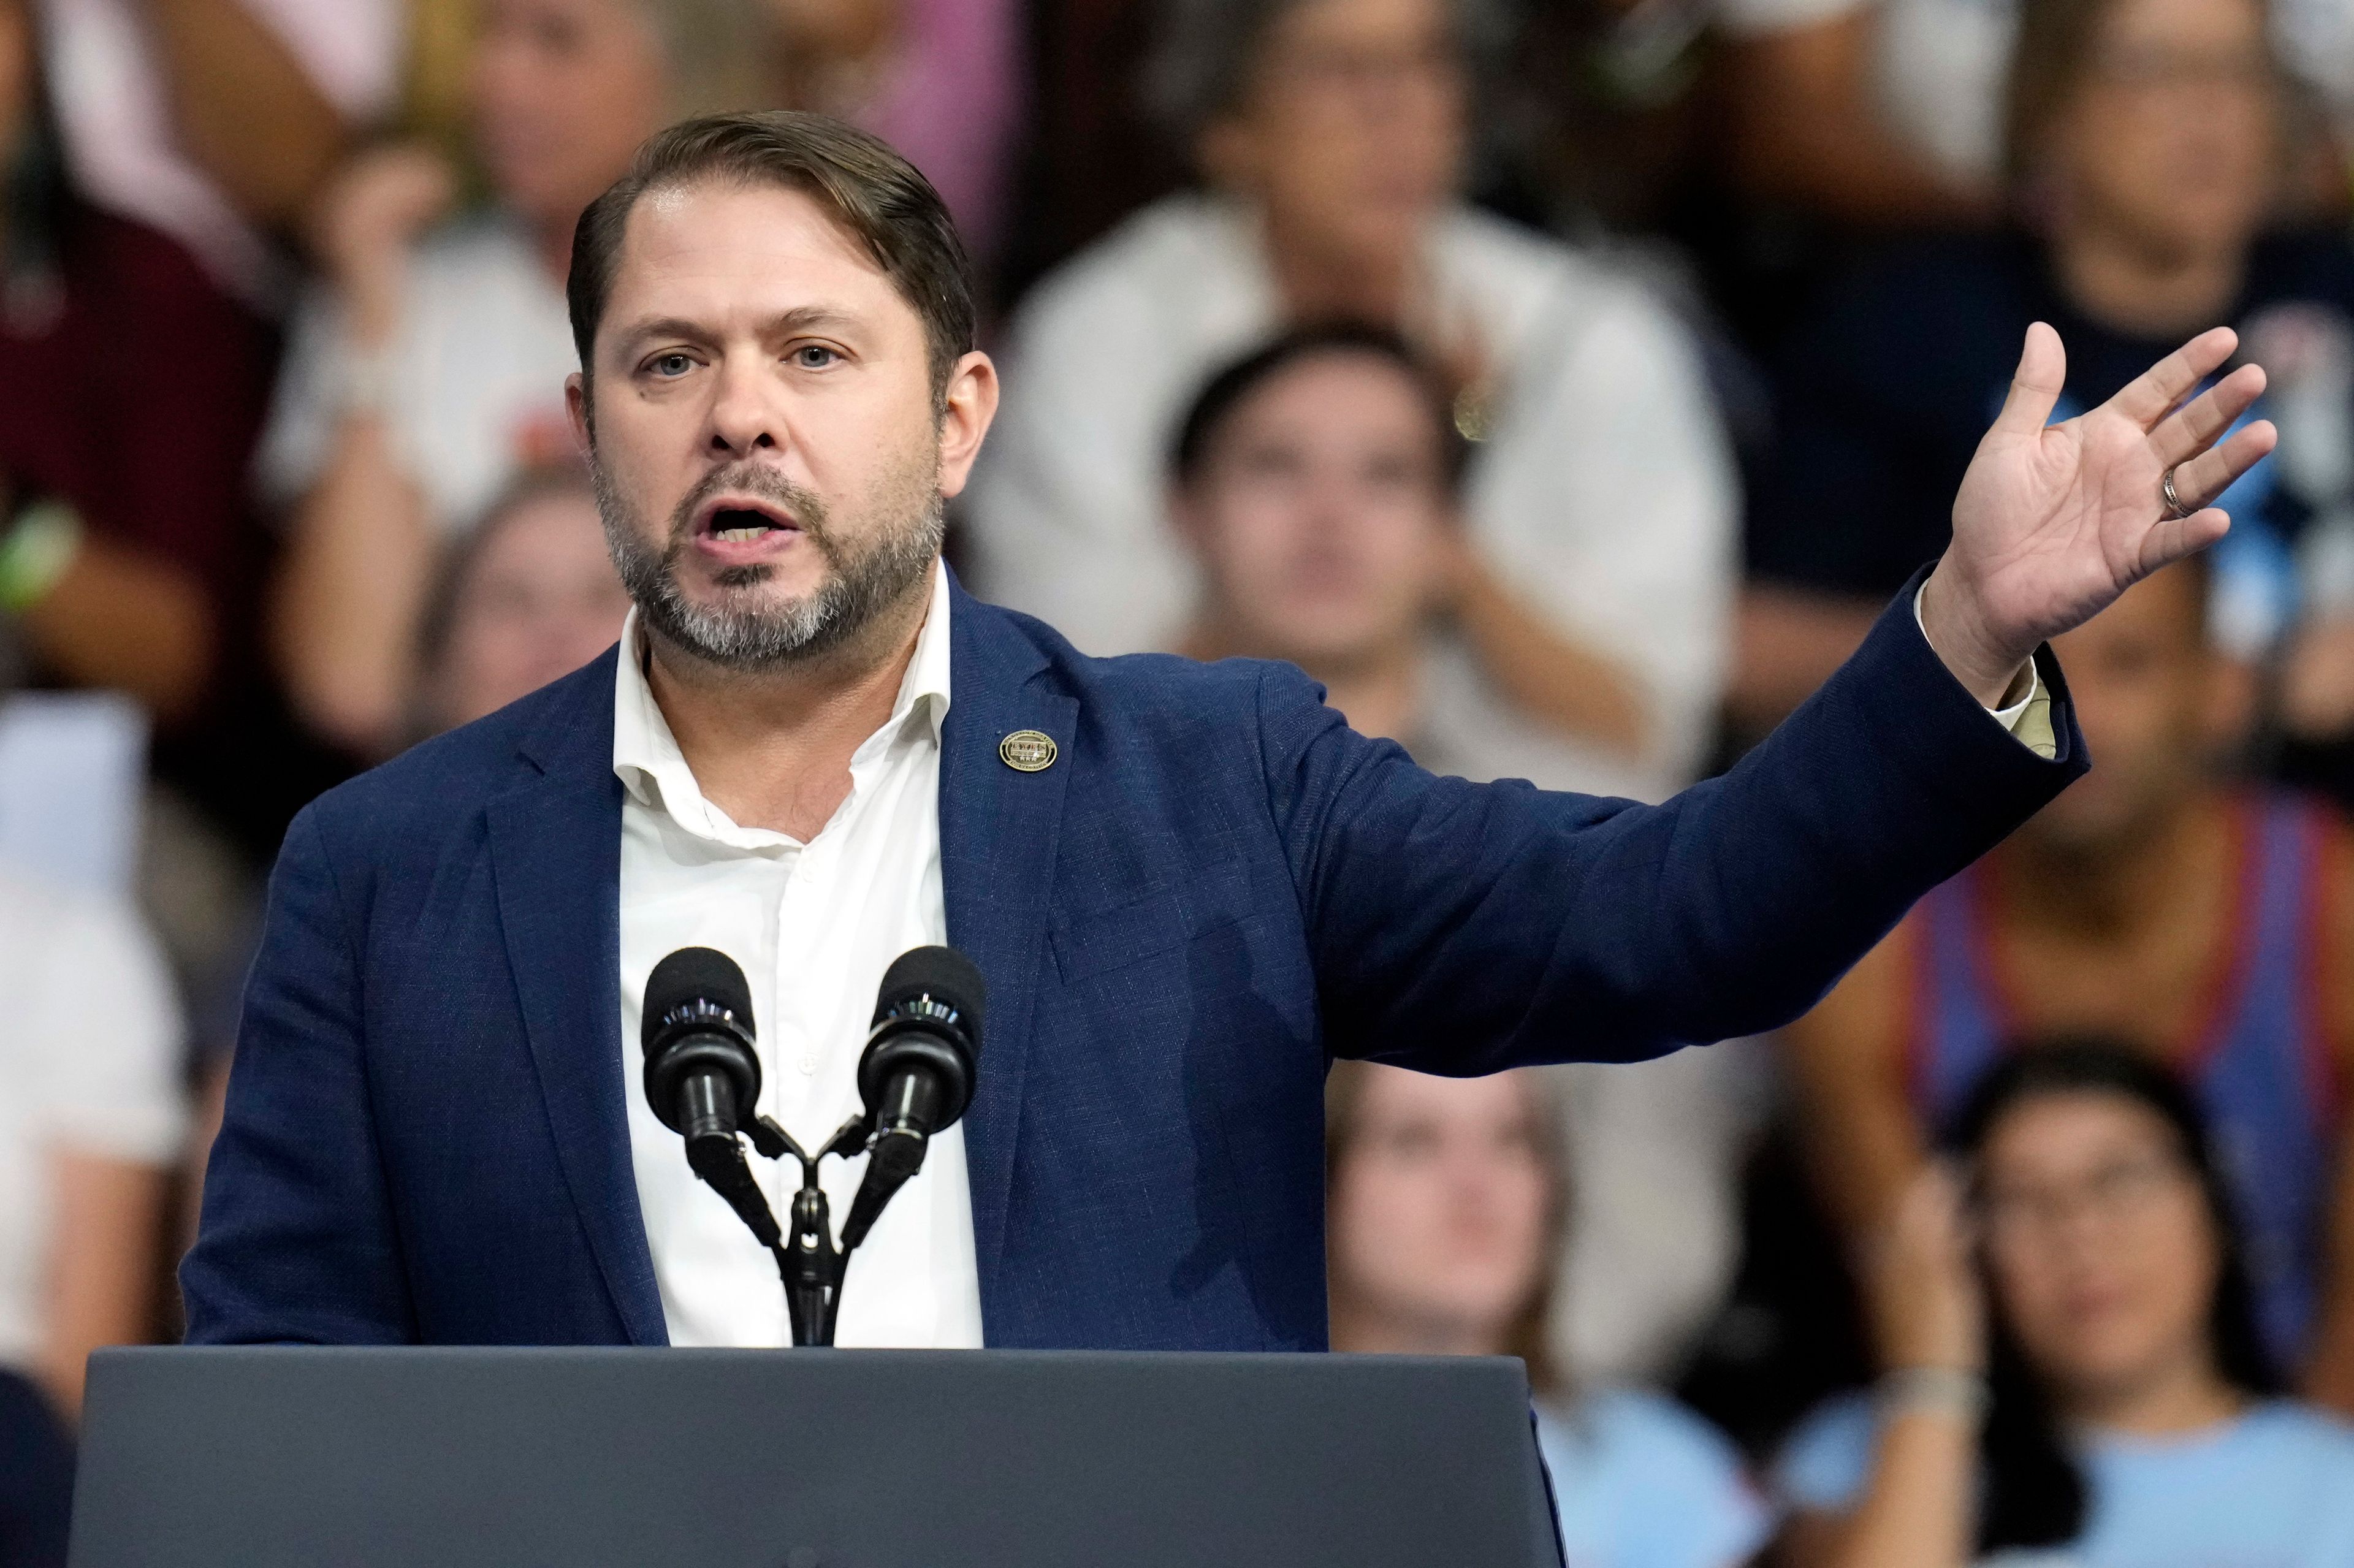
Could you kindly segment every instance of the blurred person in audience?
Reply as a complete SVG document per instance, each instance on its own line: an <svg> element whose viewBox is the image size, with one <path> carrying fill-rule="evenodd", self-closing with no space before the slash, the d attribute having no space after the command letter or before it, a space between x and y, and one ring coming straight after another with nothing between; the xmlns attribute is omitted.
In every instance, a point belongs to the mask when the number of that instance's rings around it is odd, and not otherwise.
<svg viewBox="0 0 2354 1568"><path fill-rule="evenodd" d="M2354 1407L2354 1165L2342 1132L2341 1091L2354 1065L2354 990L2339 983L2354 953L2347 827L2319 803L2219 778L2211 760L2243 726L2249 701L2244 673L2217 653L2206 627L2207 573L2195 562L2157 572L2087 625L2055 641L2086 738L2101 763L1985 859L1934 892L1787 1037L1825 1199L1858 1249L1888 1224L1931 1144L2015 1037L2089 1033L2126 1041L2185 1075L2211 1124L2248 1236L2251 1277L2269 1348L2330 1403Z"/></svg>
<svg viewBox="0 0 2354 1568"><path fill-rule="evenodd" d="M219 286L255 309L275 314L290 279L279 240L291 234L357 132L379 122L396 103L403 48L404 0L40 0L38 11L68 167L77 186L100 208L166 234L195 256Z"/></svg>
<svg viewBox="0 0 2354 1568"><path fill-rule="evenodd" d="M1978 155L1973 140L1987 131L1969 113L1998 97L2004 54L1997 45L1991 74L1980 80L1968 68L1983 63L1983 33L2000 37L2008 20L2000 0L1719 0L1707 9L1721 38L1724 154L1738 189L1768 203L1858 227L1976 226L1993 220L2000 204L1991 157ZM1938 72L1941 52L1955 48L1955 34L1964 38L1956 68Z"/></svg>
<svg viewBox="0 0 2354 1568"><path fill-rule="evenodd" d="M1160 463L1188 397L1211 368L1288 325L1366 320L1401 333L1448 371L1458 427L1478 439L1462 506L1471 549L1544 620L1555 640L1583 651L1578 739L1640 782L1631 792L1654 800L1689 777L1717 694L1736 500L1724 440L1687 334L1644 290L1573 249L1476 212L1461 198L1471 38L1449 0L1208 0L1177 7L1157 79L1212 187L1157 202L1043 282L1015 317L1002 410L971 490L967 546L982 591L1050 620L1090 653L1171 645L1191 601L1193 579L1163 516Z"/></svg>
<svg viewBox="0 0 2354 1568"><path fill-rule="evenodd" d="M1875 1396L1845 1396L1803 1424L1777 1465L1778 1489L1794 1510L1781 1554L1796 1568L1956 1568L1973 1561L2132 1568L2190 1563L2322 1568L2354 1561L2354 1427L2280 1395L2251 1298L2233 1192L2190 1093L2137 1048L2084 1041L2018 1052L1979 1086L1954 1128L1959 1171L1924 1170L1910 1181L1874 1262L1872 1298L1889 1372Z"/></svg>
<svg viewBox="0 0 2354 1568"><path fill-rule="evenodd" d="M1548 691L1580 690L1579 650L1557 645L1540 620L1465 548L1458 509L1465 453L1439 375L1387 329L1332 325L1297 330L1214 376L1183 416L1171 464L1172 515L1202 568L1203 596L1182 649L1197 656L1288 659L1325 685L1328 701L1362 733L1398 740L1424 767L1479 780L1518 776L1556 789L1608 777L1607 762L1547 726L1543 713L1520 706L1503 673L1526 663L1555 671ZM1714 1305L1733 1268L1733 1171L1740 1139L1726 1081L1733 1057L1712 1050L1638 1064L1557 1069L1574 1085L1568 1143L1581 1213L1575 1245L1564 1250L1555 1342L1579 1372L1642 1376L1664 1371Z"/></svg>
<svg viewBox="0 0 2354 1568"><path fill-rule="evenodd" d="M166 1171L178 1154L185 1121L180 1086L182 1028L176 998L156 945L128 909L58 890L0 867L0 1553L15 1549L22 1562L62 1563L70 1427L80 1407L86 1358L98 1346L148 1340L164 1232Z"/></svg>
<svg viewBox="0 0 2354 1568"><path fill-rule="evenodd" d="M771 28L760 0L485 0L471 81L475 144L495 196L491 209L441 223L457 188L454 175L438 155L415 146L389 146L361 156L334 179L313 225L326 286L302 311L260 457L263 490L292 513L271 628L281 674L302 716L324 736L365 757L383 754L401 738L418 623L440 542L483 511L517 471L570 453L561 387L576 363L563 291L574 225L585 204L624 172L638 143L661 126L691 111L758 105L777 81Z"/></svg>
<svg viewBox="0 0 2354 1568"><path fill-rule="evenodd" d="M249 609L256 565L246 477L272 369L270 332L251 303L230 293L187 241L87 189L58 132L74 63L55 54L64 5L53 8L49 54L27 0L0 0L0 617L40 682L123 689L168 726L190 720L215 683L232 627Z"/></svg>
<svg viewBox="0 0 2354 1568"><path fill-rule="evenodd" d="M1975 225L1993 219L2003 202L2005 98L2020 30L2021 0L1719 0L1710 10L1725 41L1726 148L1743 186L1759 196L1850 223L1872 225ZM2273 11L2272 40L2301 92L2317 97L2336 129L2354 128L2354 6L2344 0L2282 0ZM2342 207L2345 193L2327 194L2324 184L2345 177L2341 147L2325 133L2293 146L2296 190Z"/></svg>
<svg viewBox="0 0 2354 1568"><path fill-rule="evenodd" d="M453 543L422 618L418 693L413 707L420 737L472 722L586 664L617 641L630 601L610 558L588 474L576 464L534 470L520 477L464 537Z"/></svg>
<svg viewBox="0 0 2354 1568"><path fill-rule="evenodd" d="M843 119L887 140L922 170L948 203L970 255L984 267L994 258L1005 233L1015 154L1027 96L1023 53L1024 12L1015 0L759 0L774 19L782 101ZM405 124L453 154L461 151L467 58L479 0L410 0L410 70Z"/></svg>
<svg viewBox="0 0 2354 1568"><path fill-rule="evenodd" d="M1745 729L1761 732L1808 694L1851 651L1878 605L1949 537L1949 494L2010 382L2004 345L2035 319L2054 323L2069 348L2062 418L2105 400L2194 321L2237 325L2247 357L2281 367L2255 416L2280 418L2280 454L2243 478L2227 499L2236 527L2217 562L2225 642L2250 657L2274 647L2298 611L2296 551L2313 519L2344 512L2354 494L2354 387L2337 372L2354 344L2354 249L2341 232L2272 232L2285 166L2285 91L2261 0L2025 0L2008 107L2009 174L2028 228L1903 246L1838 286L1787 356L1779 457L1754 507L1732 703Z"/></svg>
<svg viewBox="0 0 2354 1568"><path fill-rule="evenodd" d="M995 260L1005 237L1013 155L1025 105L1023 36L1026 13L1017 0L766 0L779 20L793 104L834 115L886 140L924 174L949 208L970 255L983 268Z"/></svg>
<svg viewBox="0 0 2354 1568"><path fill-rule="evenodd" d="M1766 1515L1724 1437L1668 1398L1627 1388L1570 1386L1557 1372L1546 1347L1547 1300L1568 1213L1567 1177L1543 1073L1526 1069L1471 1079L1443 1078L1361 1061L1336 1064L1327 1084L1327 1222L1331 1350L1347 1353L1520 1355L1529 1367L1539 1440L1551 1477L1567 1562L1578 1568L1726 1568L1749 1561L1767 1533Z"/></svg>

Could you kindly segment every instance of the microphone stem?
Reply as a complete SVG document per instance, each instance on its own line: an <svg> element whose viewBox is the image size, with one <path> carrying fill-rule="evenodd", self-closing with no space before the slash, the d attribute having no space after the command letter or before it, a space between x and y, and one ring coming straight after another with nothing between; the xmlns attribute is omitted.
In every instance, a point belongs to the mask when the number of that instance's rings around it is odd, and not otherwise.
<svg viewBox="0 0 2354 1568"><path fill-rule="evenodd" d="M786 1296L795 1346L832 1346L834 1335L836 1312L848 1252L834 1245L826 1195L817 1182L812 1165L792 1203L790 1239L773 1246Z"/></svg>

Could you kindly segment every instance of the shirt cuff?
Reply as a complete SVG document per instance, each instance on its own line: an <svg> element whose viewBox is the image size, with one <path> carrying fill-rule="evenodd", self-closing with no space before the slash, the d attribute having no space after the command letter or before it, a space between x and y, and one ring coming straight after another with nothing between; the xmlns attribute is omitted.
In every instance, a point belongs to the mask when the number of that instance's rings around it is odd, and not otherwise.
<svg viewBox="0 0 2354 1568"><path fill-rule="evenodd" d="M1988 708L1990 716L2021 744L2047 761L2055 758L2057 748L2050 711L2050 694L2032 659L2027 664L2027 690L2016 701L1999 708ZM1926 586L1925 581L1914 596L1913 608L1916 623L1927 640L1921 607Z"/></svg>

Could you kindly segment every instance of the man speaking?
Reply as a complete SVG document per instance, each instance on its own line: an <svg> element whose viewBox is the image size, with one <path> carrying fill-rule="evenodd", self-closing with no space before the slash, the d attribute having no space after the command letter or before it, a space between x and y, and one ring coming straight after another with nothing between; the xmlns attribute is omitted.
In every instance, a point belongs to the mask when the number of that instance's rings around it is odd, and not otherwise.
<svg viewBox="0 0 2354 1568"><path fill-rule="evenodd" d="M922 176L878 142L823 119L779 113L699 120L662 133L579 222L568 291L581 364L568 399L634 611L614 654L335 790L298 816L282 848L185 1292L195 1341L783 1344L787 1314L771 1261L639 1096L639 1010L652 966L682 946L726 951L749 976L769 1113L812 1146L857 1106L856 1061L882 972L905 949L946 941L978 962L991 993L974 1100L852 1259L840 1306L841 1343L1301 1351L1324 1347L1320 1088L1332 1057L1368 1057L1455 1075L1570 1059L1628 1060L1776 1025L1807 1007L1916 899L2020 823L2085 766L2058 670L2040 646L2228 525L2205 502L2272 447L2268 424L2224 434L2264 385L2250 366L2190 396L2233 352L2228 331L2201 335L2091 414L2046 429L2063 376L2057 336L2031 331L2009 398L1961 486L1951 546L1825 688L1734 771L1656 808L1433 777L1350 729L1288 665L1082 657L1047 627L964 596L938 562L944 500L961 490L998 402L951 223Z"/></svg>

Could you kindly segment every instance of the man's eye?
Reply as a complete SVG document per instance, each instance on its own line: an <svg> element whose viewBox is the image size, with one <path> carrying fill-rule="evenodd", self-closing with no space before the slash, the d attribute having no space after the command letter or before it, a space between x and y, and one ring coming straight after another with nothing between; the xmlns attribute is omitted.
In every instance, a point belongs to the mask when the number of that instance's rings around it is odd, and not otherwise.
<svg viewBox="0 0 2354 1568"><path fill-rule="evenodd" d="M806 344L794 349L790 357L799 367L810 369L823 369L842 357L835 350L822 344Z"/></svg>

